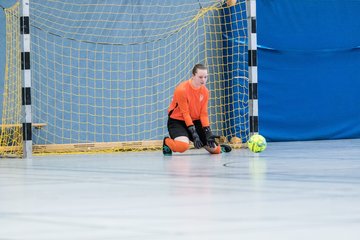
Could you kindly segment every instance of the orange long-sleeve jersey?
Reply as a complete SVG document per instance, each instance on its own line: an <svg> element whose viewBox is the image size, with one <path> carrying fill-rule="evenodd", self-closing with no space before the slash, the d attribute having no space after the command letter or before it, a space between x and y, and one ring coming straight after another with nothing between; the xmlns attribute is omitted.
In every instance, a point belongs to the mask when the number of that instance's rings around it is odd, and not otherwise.
<svg viewBox="0 0 360 240"><path fill-rule="evenodd" d="M193 122L195 120L200 120L203 127L209 126L208 108L209 92L207 88L203 85L199 88L195 89L191 83L191 79L190 79L179 84L175 89L173 98L168 109L169 117L174 119L181 120L185 121L186 125L189 126L194 125Z"/></svg>

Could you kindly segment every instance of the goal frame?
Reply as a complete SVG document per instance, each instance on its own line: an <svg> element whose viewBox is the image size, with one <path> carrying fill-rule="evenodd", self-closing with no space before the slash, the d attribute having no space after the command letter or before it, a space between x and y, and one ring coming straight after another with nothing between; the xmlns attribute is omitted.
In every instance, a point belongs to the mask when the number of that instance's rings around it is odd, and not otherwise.
<svg viewBox="0 0 360 240"><path fill-rule="evenodd" d="M21 0L20 32L22 44L21 55L21 66L23 82L22 93L22 108L23 120L21 125L23 136L23 158L31 158L34 153L59 153L68 152L68 149L72 149L71 152L108 151L130 151L133 149L156 150L162 147L162 140L145 141L123 142L91 143L65 144L33 145L32 129L37 126L46 127L46 123L32 124L31 87L31 66L30 59L31 51L30 47L31 43L30 23L31 19L30 6L30 0ZM256 14L256 0L246 0L246 4L248 43L248 62L249 84L249 110L250 136L259 132L258 90L257 50ZM240 144L233 144L235 148L244 147Z"/></svg>

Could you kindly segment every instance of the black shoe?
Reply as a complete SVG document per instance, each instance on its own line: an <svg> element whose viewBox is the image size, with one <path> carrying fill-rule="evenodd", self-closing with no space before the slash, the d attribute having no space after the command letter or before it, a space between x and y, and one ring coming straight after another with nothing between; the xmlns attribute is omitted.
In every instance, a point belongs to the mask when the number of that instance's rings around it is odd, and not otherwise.
<svg viewBox="0 0 360 240"><path fill-rule="evenodd" d="M226 153L231 151L232 149L229 145L223 144L220 145L221 149L221 152L224 153L225 152Z"/></svg>
<svg viewBox="0 0 360 240"><path fill-rule="evenodd" d="M166 156L171 156L172 154L172 150L165 144L165 140L169 137L165 137L163 140L163 146L162 151L163 149L163 154Z"/></svg>

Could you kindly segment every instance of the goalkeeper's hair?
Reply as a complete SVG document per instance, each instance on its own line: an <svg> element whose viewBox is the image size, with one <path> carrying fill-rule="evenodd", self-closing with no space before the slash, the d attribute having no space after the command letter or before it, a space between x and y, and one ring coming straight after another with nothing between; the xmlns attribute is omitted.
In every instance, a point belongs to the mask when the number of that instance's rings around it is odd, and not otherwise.
<svg viewBox="0 0 360 240"><path fill-rule="evenodd" d="M200 64L196 64L193 68L192 70L192 74L195 75L196 74L198 69L203 70L207 70L207 67L205 65L198 63Z"/></svg>

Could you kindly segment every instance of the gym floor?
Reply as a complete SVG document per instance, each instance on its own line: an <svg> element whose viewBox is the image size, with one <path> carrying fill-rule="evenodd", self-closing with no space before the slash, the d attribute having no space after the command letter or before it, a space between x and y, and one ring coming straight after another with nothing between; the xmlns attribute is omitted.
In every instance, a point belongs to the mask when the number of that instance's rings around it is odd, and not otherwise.
<svg viewBox="0 0 360 240"><path fill-rule="evenodd" d="M281 240L334 239L358 240L360 235L360 139L346 140L268 143L268 149L258 155L245 148L219 155L210 155L204 150L193 150L165 158L160 151L148 152L87 155L67 155L35 156L30 160L0 158L0 240L64 240L74 239L115 240L122 239L131 240L138 239L171 240L182 239L207 240L242 239L249 240L272 239Z"/></svg>

